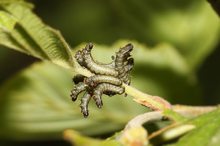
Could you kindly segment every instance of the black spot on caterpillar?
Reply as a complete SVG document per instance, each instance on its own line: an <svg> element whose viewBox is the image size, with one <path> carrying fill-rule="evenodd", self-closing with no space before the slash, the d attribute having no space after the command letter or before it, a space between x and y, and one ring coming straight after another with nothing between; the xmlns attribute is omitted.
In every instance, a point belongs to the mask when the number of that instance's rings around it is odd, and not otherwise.
<svg viewBox="0 0 220 146"><path fill-rule="evenodd" d="M83 96L81 100L81 104L80 104L82 115L83 113L84 117L87 117L89 114L88 109L88 105L91 98L91 95L90 94L86 92Z"/></svg>
<svg viewBox="0 0 220 146"><path fill-rule="evenodd" d="M107 75L113 76L117 77L118 73L114 68L114 63L106 64L101 64L97 62L95 62L91 55L91 50L93 47L94 46L90 43L88 44L87 44L85 48L82 51L83 56L85 64L86 64L86 68L87 68L92 72L96 74ZM82 62L81 64L83 64Z"/></svg>
<svg viewBox="0 0 220 146"><path fill-rule="evenodd" d="M75 86L72 90L71 93L71 95L70 95L72 99L72 101L75 101L76 100L78 95L85 90L87 90L85 89L89 86L85 84L86 83L81 82L76 85Z"/></svg>
<svg viewBox="0 0 220 146"><path fill-rule="evenodd" d="M91 87L96 87L98 84L103 83L108 83L119 86L122 85L122 81L119 79L111 76L103 75L97 75L89 77L84 80L84 83Z"/></svg>
<svg viewBox="0 0 220 146"><path fill-rule="evenodd" d="M92 96L95 101L98 108L101 108L103 104L102 101L101 97L103 93L107 93L107 95L109 91L117 94L123 94L125 90L123 87L118 86L107 83L104 83L100 84L95 88L93 92L93 96Z"/></svg>

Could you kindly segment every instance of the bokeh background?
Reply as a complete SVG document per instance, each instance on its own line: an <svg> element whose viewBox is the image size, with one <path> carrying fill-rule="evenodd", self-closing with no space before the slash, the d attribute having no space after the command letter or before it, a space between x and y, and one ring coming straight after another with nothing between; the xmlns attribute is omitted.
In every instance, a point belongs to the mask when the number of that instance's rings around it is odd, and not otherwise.
<svg viewBox="0 0 220 146"><path fill-rule="evenodd" d="M166 98L174 104L211 105L220 104L220 23L219 17L207 1L201 0L180 0L178 1L172 0L168 2L161 0L129 0L125 1L121 0L110 0L106 1L98 0L68 0L64 1L58 0L32 0L35 6L34 11L44 22L54 28L59 30L72 48L77 48L77 46L83 42L93 42L98 45L109 46L120 40L129 40L137 42L144 46L149 50L153 50L162 44L167 44L181 56L186 64L188 69L187 74L177 74L178 71L173 71L168 67L159 67L154 64L148 63L152 61L150 60L146 63L139 58L134 70L133 75L135 79L134 85L140 89L152 94L160 95ZM1 86L20 71L35 62L39 62L39 60L30 56L0 46L0 84ZM48 145L69 145L62 141L47 140L37 140L26 142L7 142L7 144L14 145L37 145L41 144ZM172 54L169 58L164 58L172 61Z"/></svg>

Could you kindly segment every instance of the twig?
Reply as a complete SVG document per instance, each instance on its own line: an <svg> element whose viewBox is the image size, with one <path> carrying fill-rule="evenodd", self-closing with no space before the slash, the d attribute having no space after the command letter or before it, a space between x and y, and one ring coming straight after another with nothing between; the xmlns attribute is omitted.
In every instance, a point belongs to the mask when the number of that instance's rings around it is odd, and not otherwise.
<svg viewBox="0 0 220 146"><path fill-rule="evenodd" d="M170 103L164 99L158 96L153 96L142 92L133 87L129 86L125 84L123 84L125 88L125 91L128 95L132 96L133 100L138 103L143 105L153 110L163 111L163 110L167 109L171 109L172 107Z"/></svg>

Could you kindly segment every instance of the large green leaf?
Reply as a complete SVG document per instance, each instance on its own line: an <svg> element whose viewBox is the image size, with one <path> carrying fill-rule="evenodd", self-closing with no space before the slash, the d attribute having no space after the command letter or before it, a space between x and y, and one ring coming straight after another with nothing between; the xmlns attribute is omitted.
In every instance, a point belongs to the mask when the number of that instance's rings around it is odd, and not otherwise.
<svg viewBox="0 0 220 146"><path fill-rule="evenodd" d="M0 135L6 137L26 139L32 138L33 139L49 137L56 137L61 136L62 131L68 128L74 128L74 129L87 134L99 134L116 130L120 128L131 118L137 114L143 112L143 107L135 103L129 98L125 98L121 96L115 96L111 98L104 98L104 106L100 111L91 101L90 108L90 118L85 119L80 112L79 103L80 99L75 103L72 102L69 95L72 87L73 89L72 76L71 72L70 72L50 63L39 63L20 73L3 85L0 90L0 114L1 118L0 123Z"/></svg>
<svg viewBox="0 0 220 146"><path fill-rule="evenodd" d="M72 87L71 79L75 72L85 74L74 65L73 73L49 63L40 63L20 73L5 83L0 89L0 105L1 115L0 134L6 137L19 138L29 139L27 138L52 137L57 137L65 128L73 128L87 134L98 134L113 131L120 128L133 116L144 111L141 107L127 98L123 98L116 96L105 101L106 104L102 110L97 110L92 104L90 110L91 116L87 119L83 119L78 108L79 101L76 103L72 103L69 98L69 93ZM198 96L197 83L193 73L183 57L175 48L167 44L161 44L153 48L149 48L134 41L120 41L111 47L96 45L92 53L99 61L107 62L111 61L110 55L120 47L129 42L133 43L135 47L133 53L135 60L135 66L132 79L132 85L148 93L161 96L169 99L173 102L184 103L198 103ZM0 44L39 58L43 60L48 60L54 63L68 68L73 66L73 62L72 53L60 34L44 24L38 17L31 12L31 6L21 1L13 3L3 4L0 5L0 18L4 21L0 21ZM85 45L76 47L75 51Z"/></svg>
<svg viewBox="0 0 220 146"><path fill-rule="evenodd" d="M70 49L66 42L63 39L59 32L51 28L43 23L36 15L32 13L30 4L26 3L22 1L18 1L12 3L0 4L0 44L5 46L28 54L37 57L41 59L49 60L57 64L67 67L73 66L73 60Z"/></svg>

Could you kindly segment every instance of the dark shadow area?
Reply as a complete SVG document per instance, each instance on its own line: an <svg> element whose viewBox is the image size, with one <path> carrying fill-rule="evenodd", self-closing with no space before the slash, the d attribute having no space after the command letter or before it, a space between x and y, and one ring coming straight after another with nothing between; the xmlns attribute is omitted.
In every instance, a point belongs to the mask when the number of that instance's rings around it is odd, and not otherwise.
<svg viewBox="0 0 220 146"><path fill-rule="evenodd" d="M27 142L29 141L24 142L20 141L0 141L0 145L3 146L72 146L71 144L65 141L59 140L48 140L46 141L33 141Z"/></svg>
<svg viewBox="0 0 220 146"><path fill-rule="evenodd" d="M155 82L155 83L159 83L157 84L168 92L165 93L168 93L165 98L173 104L183 104L196 105L205 104L201 100L201 96L199 93L199 87L192 83L189 77L185 76L178 75L177 73L173 71L169 68L158 68L149 64L144 63L146 64L136 64L134 69L133 72L136 76L141 78L142 80L143 78L143 83L147 82L149 78ZM157 95L159 94L151 92L148 94ZM163 97L165 95L158 95ZM148 78L145 77L146 73Z"/></svg>
<svg viewBox="0 0 220 146"><path fill-rule="evenodd" d="M4 49L6 50L4 54L4 60L2 61L0 61L1 74L0 79L0 84L8 79L13 75L24 68L25 68L31 64L36 61L38 61L39 60L31 56L29 56L25 54L15 51L11 49L7 49L1 46L1 48L0 46L1 52L3 48Z"/></svg>
<svg viewBox="0 0 220 146"><path fill-rule="evenodd" d="M202 94L204 99L207 104L218 104L220 101L220 67L219 62L220 64L220 42L213 53L207 58L198 71L198 75L199 81L201 85L202 89Z"/></svg>
<svg viewBox="0 0 220 146"><path fill-rule="evenodd" d="M168 3L166 1L162 2L161 0L151 0L147 1L143 0L135 1L126 1L126 3L121 0L113 0L109 1L95 0L92 1L88 0L83 0L79 1L75 0L64 1L54 0L52 6L50 0L32 0L35 6L34 11L47 24L51 26L56 29L60 30L68 43L73 47L83 42L92 42L102 44L111 44L119 39L133 39L147 44L153 46L159 42L164 41L169 41L174 42L171 40L162 40L165 38L161 38L160 33L156 31L153 22L156 15L163 17L165 13L166 14L174 13L180 11L187 11L194 8L201 1L188 1L182 0L178 1L178 3L173 0ZM182 47L179 43L175 44L178 48Z"/></svg>

